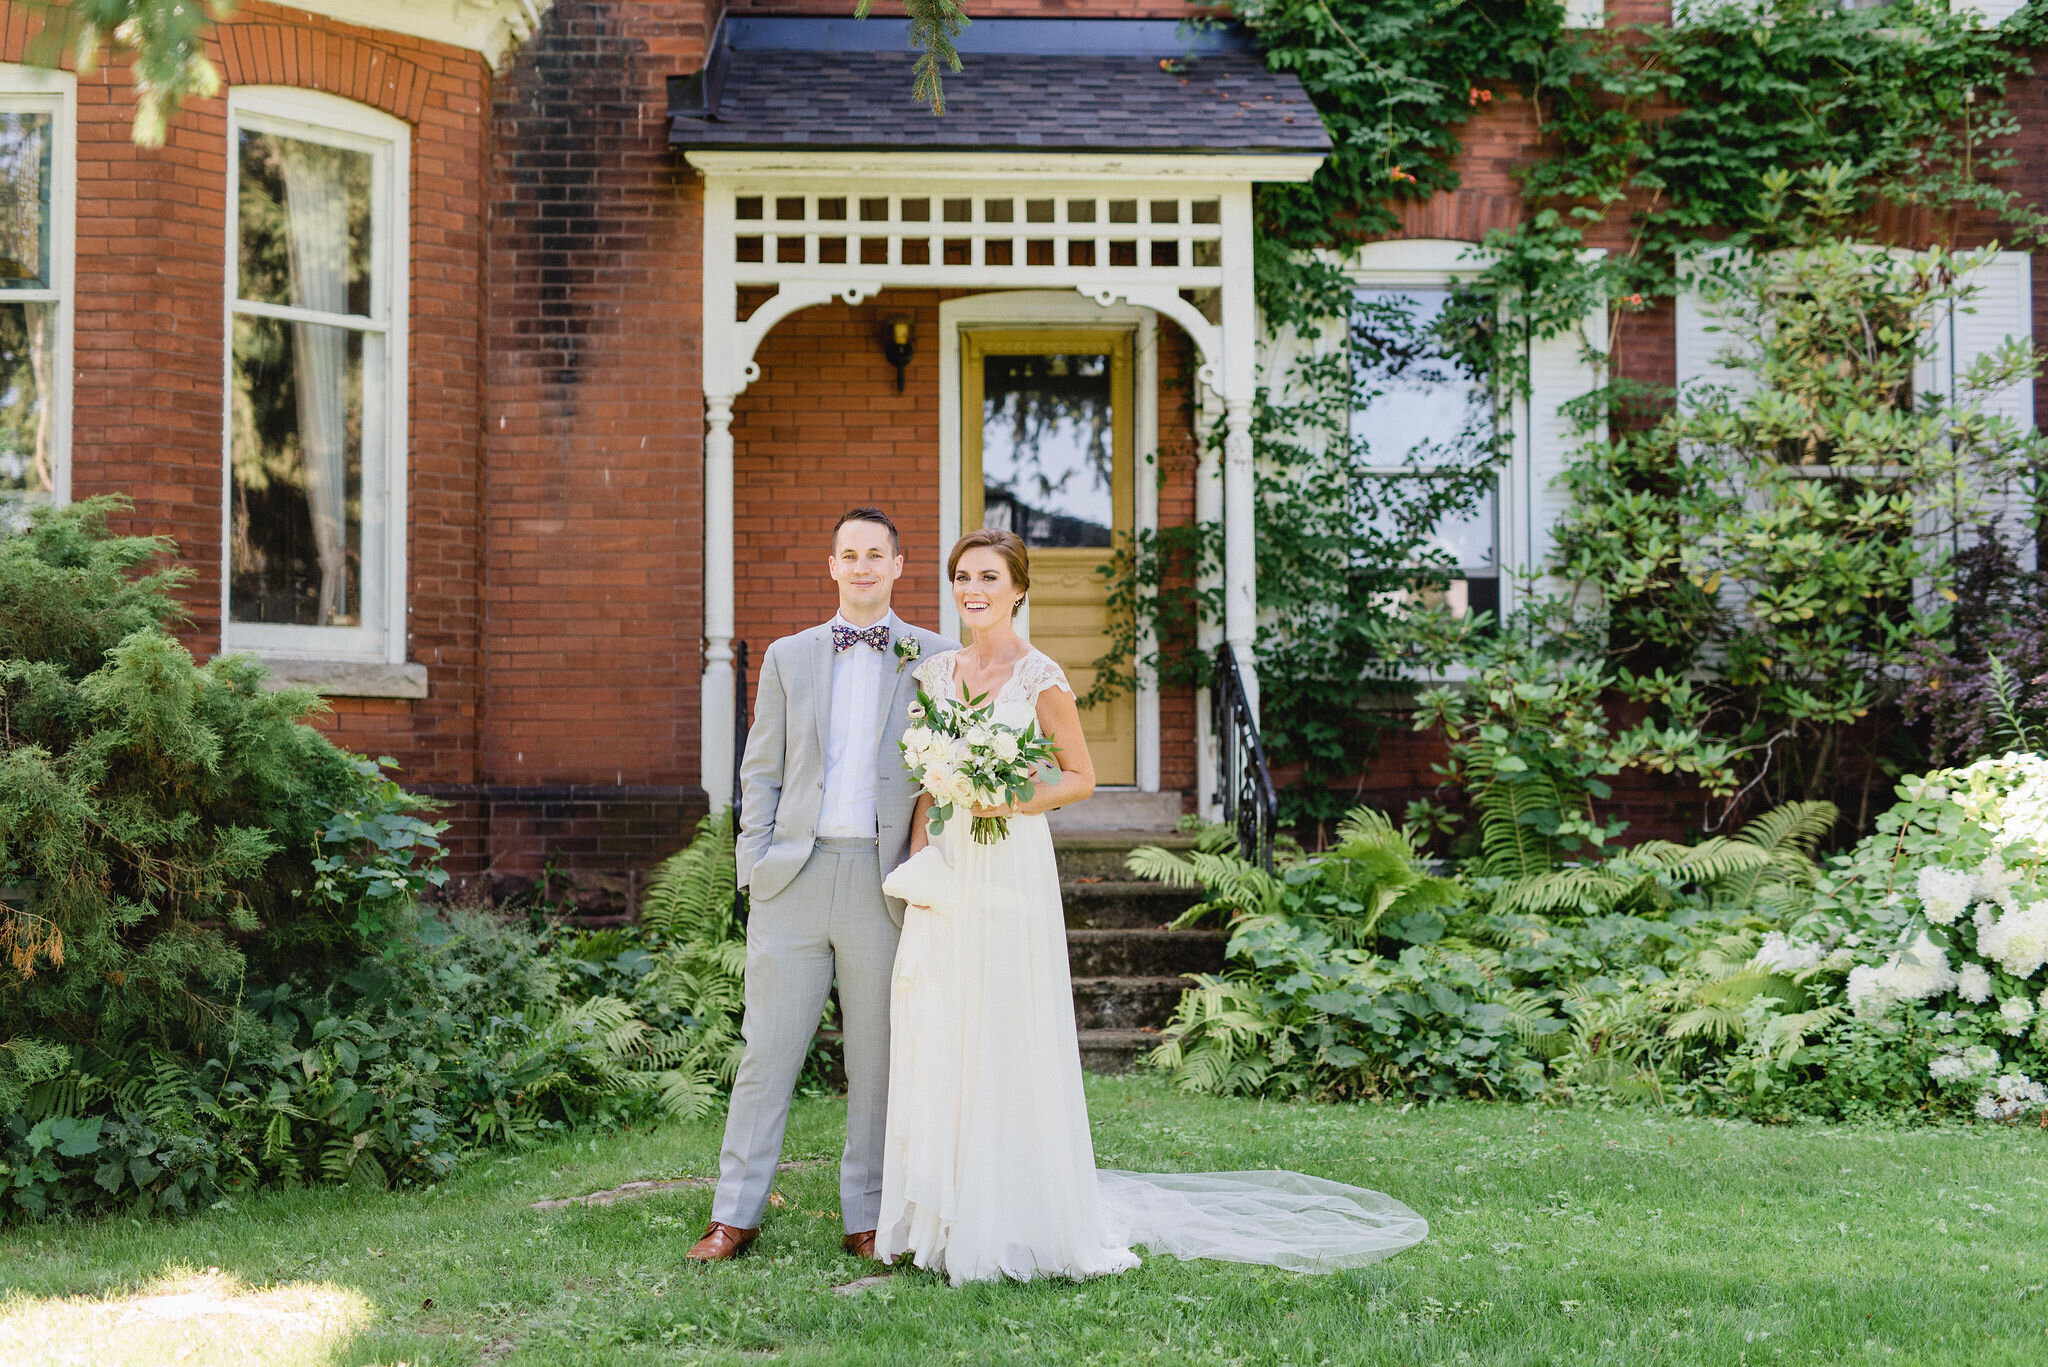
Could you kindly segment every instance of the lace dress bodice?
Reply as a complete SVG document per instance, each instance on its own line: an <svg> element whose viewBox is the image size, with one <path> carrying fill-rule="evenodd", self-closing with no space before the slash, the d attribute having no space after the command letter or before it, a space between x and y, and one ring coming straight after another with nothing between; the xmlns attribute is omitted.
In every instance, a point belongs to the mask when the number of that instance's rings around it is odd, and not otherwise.
<svg viewBox="0 0 2048 1367"><path fill-rule="evenodd" d="M1070 694L1075 692L1059 664L1041 651L1033 649L1017 663L1009 677L997 690L993 699L996 721L1020 729L1035 721L1037 700L1046 689L1056 687ZM955 663L960 651L944 651L917 667L915 677L934 698L958 698L959 692L955 675Z"/></svg>

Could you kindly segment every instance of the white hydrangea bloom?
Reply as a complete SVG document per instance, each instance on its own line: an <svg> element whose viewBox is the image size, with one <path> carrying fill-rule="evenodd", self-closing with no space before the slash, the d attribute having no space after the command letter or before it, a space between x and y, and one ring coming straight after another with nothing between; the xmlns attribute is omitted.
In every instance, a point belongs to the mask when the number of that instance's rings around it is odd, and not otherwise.
<svg viewBox="0 0 2048 1367"><path fill-rule="evenodd" d="M1976 1113L1983 1119L2010 1120L2048 1105L2048 1088L2032 1080L2023 1073L2014 1071L1998 1078L1992 1088L1981 1095L1976 1104Z"/></svg>
<svg viewBox="0 0 2048 1367"><path fill-rule="evenodd" d="M1990 974L1981 964L1967 963L1958 972L1956 990L1965 1000L1975 1004L1980 1004L1989 1000L1993 990L1993 983Z"/></svg>
<svg viewBox="0 0 2048 1367"><path fill-rule="evenodd" d="M2003 1002L2000 1008L2000 1014L2005 1023L2003 1029L2006 1034L2018 1036L2024 1032L2037 1013L2034 1004L2023 997L2013 997Z"/></svg>
<svg viewBox="0 0 2048 1367"><path fill-rule="evenodd" d="M1895 994L1902 999L1923 999L1947 992L1956 985L1956 975L1949 964L1946 952L1934 944L1924 931L1903 949L1892 955L1882 971L1889 977Z"/></svg>
<svg viewBox="0 0 2048 1367"><path fill-rule="evenodd" d="M1867 1019L1882 1017L1897 999L1881 969L1868 965L1859 965L1851 969L1845 991L1852 1010L1859 1017Z"/></svg>
<svg viewBox="0 0 2048 1367"><path fill-rule="evenodd" d="M1929 1075L1935 1081L1944 1083L1962 1080L1971 1075L1971 1071L1958 1052L1947 1052L1931 1061L1929 1065Z"/></svg>
<svg viewBox="0 0 2048 1367"><path fill-rule="evenodd" d="M1943 950L1932 943L1924 931L1911 943L1891 956L1883 967L1860 966L1852 970L1846 987L1850 1005L1857 1015L1867 1018L1881 1017L1896 1001L1921 999L1937 996L1955 988L1957 978Z"/></svg>
<svg viewBox="0 0 2048 1367"><path fill-rule="evenodd" d="M2023 876L2019 870L2008 869L1997 854L1993 854L1984 861L1970 878L1971 894L1980 901L1994 904L2001 910L2010 911L2014 905L2013 889Z"/></svg>
<svg viewBox="0 0 2048 1367"><path fill-rule="evenodd" d="M2048 901L2040 901L2023 908L2016 908L1986 927L1979 918L1978 953L1998 963L2006 972L2020 978L2031 977L2048 959Z"/></svg>
<svg viewBox="0 0 2048 1367"><path fill-rule="evenodd" d="M1783 933L1774 931L1766 934L1752 961L1754 965L1775 973L1794 975L1820 967L1824 960L1824 951L1819 945L1789 940Z"/></svg>
<svg viewBox="0 0 2048 1367"><path fill-rule="evenodd" d="M1954 923L1967 909L1977 880L1968 872L1930 864L1919 871L1917 882L1917 891L1926 919L1932 923L1945 926Z"/></svg>

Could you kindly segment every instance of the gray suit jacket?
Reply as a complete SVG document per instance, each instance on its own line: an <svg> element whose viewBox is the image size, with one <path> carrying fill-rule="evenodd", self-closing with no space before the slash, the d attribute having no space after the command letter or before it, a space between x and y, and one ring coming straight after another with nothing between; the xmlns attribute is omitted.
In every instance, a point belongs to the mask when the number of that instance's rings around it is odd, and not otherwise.
<svg viewBox="0 0 2048 1367"><path fill-rule="evenodd" d="M833 652L829 622L774 642L764 654L756 692L754 713L741 766L742 796L736 858L738 883L756 897L772 897L790 883L812 854L824 792L825 760L832 690ZM922 654L887 678L877 719L877 774L878 857L884 876L906 857L918 788L903 763L897 742L908 725L906 711L918 691L913 671L925 659L958 646L937 634L904 623L904 631L918 641ZM904 908L891 898L888 913L900 925Z"/></svg>

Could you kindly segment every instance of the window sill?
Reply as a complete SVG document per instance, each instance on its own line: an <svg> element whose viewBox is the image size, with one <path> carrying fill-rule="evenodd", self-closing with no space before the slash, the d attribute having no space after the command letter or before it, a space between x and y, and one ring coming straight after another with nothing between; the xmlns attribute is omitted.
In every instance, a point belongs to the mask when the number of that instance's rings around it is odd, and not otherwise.
<svg viewBox="0 0 2048 1367"><path fill-rule="evenodd" d="M269 658L262 661L270 673L269 683L273 688L298 687L312 688L325 696L421 699L428 697L428 670L424 665L412 662L393 664L381 662Z"/></svg>

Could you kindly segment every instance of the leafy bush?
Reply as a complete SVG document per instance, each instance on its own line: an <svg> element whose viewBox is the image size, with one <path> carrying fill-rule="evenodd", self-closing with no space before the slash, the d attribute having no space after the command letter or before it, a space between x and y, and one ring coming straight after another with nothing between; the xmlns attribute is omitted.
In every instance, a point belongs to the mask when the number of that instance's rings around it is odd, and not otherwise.
<svg viewBox="0 0 2048 1367"><path fill-rule="evenodd" d="M1797 1021L1763 1012L1724 1081L1733 1096L1749 1109L1803 1109L1847 1114L1868 1097L1842 1085L1846 1063L1870 1073L1869 1055L1884 1054L1885 1095L1933 1114L1972 1113L1991 1120L2048 1114L2048 1015L2048 758L2016 753L1910 779L1899 787L1900 803L1880 817L1877 832L1828 864L1802 912L1760 945L1754 963L1792 978L1822 1005Z"/></svg>
<svg viewBox="0 0 2048 1367"><path fill-rule="evenodd" d="M1918 662L1921 670L1907 696L1911 710L1928 723L1933 757L1944 762L1962 762L2015 749L2048 753L2048 574L2025 571L2000 528L1994 528L1957 556L1958 577L1954 627L1949 640L1927 643Z"/></svg>
<svg viewBox="0 0 2048 1367"><path fill-rule="evenodd" d="M475 912L420 910L420 894L441 882L439 828L377 763L342 751L299 719L319 703L312 693L270 690L256 661L230 657L199 666L167 630L182 571L146 568L169 543L108 534L113 499L33 512L21 534L0 538L0 1069L0 1219L108 1209L185 1209L266 1183L318 1180L382 1185L434 1180L472 1150L574 1126L699 1113L715 1103L735 1061L745 942L734 923L730 819L707 822L654 883L645 929L570 939Z"/></svg>
<svg viewBox="0 0 2048 1367"><path fill-rule="evenodd" d="M122 503L104 498L61 509L36 509L26 532L0 539L0 889L0 1014L12 1031L69 1047L147 1036L176 1051L223 1047L237 1018L234 1004L252 964L269 975L354 957L382 919L376 908L410 893L430 871L434 829L408 812L419 804L299 719L319 705L312 692L267 689L262 666L243 656L198 665L161 623L176 616L170 591L185 580L179 570L134 573L170 548L162 539L109 536L105 518Z"/></svg>
<svg viewBox="0 0 2048 1367"><path fill-rule="evenodd" d="M323 1180L376 1187L436 1181L471 1152L571 1129L700 1114L718 1104L737 1060L744 943L732 921L731 827L729 815L704 822L690 847L670 860L650 891L646 930L607 931L563 940L482 911L407 911L382 950L330 982L291 980L247 992L218 1051L180 1055L138 1029L123 1046L59 1046L20 1038L0 1045L0 1127L0 1219L116 1208L185 1210L264 1185Z"/></svg>
<svg viewBox="0 0 2048 1367"><path fill-rule="evenodd" d="M1287 862L1270 875L1214 842L1185 859L1155 847L1133 852L1133 871L1183 885L1199 883L1210 895L1184 921L1222 912L1230 921L1229 972L1197 976L1150 1060L1189 1090L1270 1095L1534 1097L1564 1083L1610 1091L1655 1093L1728 1043L1730 1022L1758 997L1797 998L1789 979L1749 965L1766 909L1785 906L1814 870L1807 850L1833 820L1832 809L1802 807L1768 814L1737 837L1688 848L1654 841L1591 865L1499 874L1485 854L1458 880L1436 875L1419 855L1411 834L1368 808L1352 813L1329 853ZM1628 1012L1655 1022L1624 1047ZM1635 999L1653 993L1656 1012Z"/></svg>
<svg viewBox="0 0 2048 1367"><path fill-rule="evenodd" d="M1944 393L1916 389L1914 378L1938 349L1932 317L1970 306L1985 253L1875 253L1858 239L1849 172L1825 167L1803 178L1767 176L1761 202L1781 251L1730 250L1694 264L1695 286L1731 344L1720 354L1732 382L1697 386L1657 425L1588 448L1563 477L1572 505L1557 529L1557 572L1602 603L1601 659L1614 666L1622 691L1673 732L1690 732L1724 747L1730 799L1808 800L1857 792L1851 820L1866 832L1884 765L1918 764L1909 754L1878 754L1869 742L1877 711L1898 697L1897 680L1928 645L1948 638L1956 568L1950 548L1970 538L1998 502L2036 499L2048 437L1995 411L1992 396L2039 373L2040 361L2022 338L1977 359Z"/></svg>

